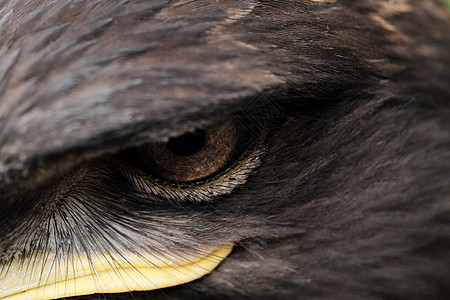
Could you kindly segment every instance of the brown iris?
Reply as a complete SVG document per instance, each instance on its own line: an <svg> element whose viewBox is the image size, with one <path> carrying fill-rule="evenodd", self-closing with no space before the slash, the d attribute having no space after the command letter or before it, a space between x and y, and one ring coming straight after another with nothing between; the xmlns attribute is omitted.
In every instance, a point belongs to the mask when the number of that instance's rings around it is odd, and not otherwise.
<svg viewBox="0 0 450 300"><path fill-rule="evenodd" d="M225 166L230 159L235 148L236 140L236 130L231 121L217 126L213 126L202 129L197 129L172 138L166 143L153 143L144 145L138 148L138 153L142 161L145 165L148 171L160 178L171 181L192 181L201 179L210 176Z"/></svg>

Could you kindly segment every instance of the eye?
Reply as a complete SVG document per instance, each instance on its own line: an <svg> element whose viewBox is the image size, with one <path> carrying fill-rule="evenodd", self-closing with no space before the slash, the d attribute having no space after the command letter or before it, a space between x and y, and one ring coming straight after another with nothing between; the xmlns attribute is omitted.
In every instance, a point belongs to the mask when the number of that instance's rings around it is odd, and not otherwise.
<svg viewBox="0 0 450 300"><path fill-rule="evenodd" d="M204 129L196 129L192 132L188 132L176 137L170 138L167 143L156 143L148 144L138 148L138 153L140 158L151 174L160 178L175 182L185 182L198 180L209 176L215 173L226 165L235 150L236 138L236 130L232 123L226 123L221 126L211 127L207 127Z"/></svg>
<svg viewBox="0 0 450 300"><path fill-rule="evenodd" d="M232 120L218 124L195 129L171 138L164 142L149 143L136 148L134 153L138 159L133 162L141 172L132 172L139 174L132 180L137 189L143 189L159 198L183 200L211 200L213 197L231 192L237 186L244 183L252 170L259 164L260 156L263 151L261 144L263 134L245 122L238 120Z"/></svg>

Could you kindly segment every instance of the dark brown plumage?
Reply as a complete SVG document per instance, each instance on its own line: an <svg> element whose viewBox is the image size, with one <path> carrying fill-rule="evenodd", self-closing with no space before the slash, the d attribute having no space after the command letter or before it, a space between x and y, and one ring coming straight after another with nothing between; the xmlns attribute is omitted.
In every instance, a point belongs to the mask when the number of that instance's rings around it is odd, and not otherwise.
<svg viewBox="0 0 450 300"><path fill-rule="evenodd" d="M59 249L61 255L109 253L117 256L126 249L183 255L204 247L232 242L237 245L230 256L208 276L186 285L148 292L105 296L109 298L188 299L446 299L450 293L450 205L448 181L450 166L449 102L450 94L450 15L434 1L415 0L313 1L157 1L39 1L9 0L0 2L0 256L3 263L37 250ZM225 183L214 196L166 194L149 192L153 183L145 177L151 172L135 161L136 147L174 137L195 128L202 128L235 119L248 126L249 148L258 147L257 155L236 183Z"/></svg>

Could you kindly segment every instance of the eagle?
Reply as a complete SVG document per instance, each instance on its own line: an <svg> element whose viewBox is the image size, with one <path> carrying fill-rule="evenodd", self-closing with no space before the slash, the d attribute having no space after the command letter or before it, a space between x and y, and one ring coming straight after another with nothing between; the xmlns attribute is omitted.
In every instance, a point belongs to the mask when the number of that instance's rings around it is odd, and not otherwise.
<svg viewBox="0 0 450 300"><path fill-rule="evenodd" d="M430 0L77 0L1 0L0 5L0 299L53 299L74 297L92 299L446 299L450 293L450 14L438 1Z"/></svg>

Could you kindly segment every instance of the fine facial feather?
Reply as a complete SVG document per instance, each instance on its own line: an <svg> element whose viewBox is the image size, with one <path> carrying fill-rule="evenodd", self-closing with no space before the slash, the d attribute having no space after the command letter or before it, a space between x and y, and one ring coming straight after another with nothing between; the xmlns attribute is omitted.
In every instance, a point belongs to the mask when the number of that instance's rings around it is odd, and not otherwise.
<svg viewBox="0 0 450 300"><path fill-rule="evenodd" d="M94 256L103 251L117 255L124 249L183 255L202 246L233 241L240 245L222 265L208 276L189 285L155 292L133 293L134 298L243 298L290 299L303 298L358 299L403 298L407 299L442 298L449 294L450 206L448 185L449 145L448 101L450 94L450 17L433 1L310 1L50 1L28 2L11 0L0 3L0 184L2 215L0 245L3 259L22 255L25 249L54 247L61 241L62 253L84 249ZM115 155L123 149L178 134L185 130L232 116L239 109L257 114L259 102L265 104L269 130L260 164L244 185L212 201L200 203L162 203L133 188L127 176L136 171ZM56 214L71 211L73 216L48 226ZM83 228L99 228L82 232Z"/></svg>

